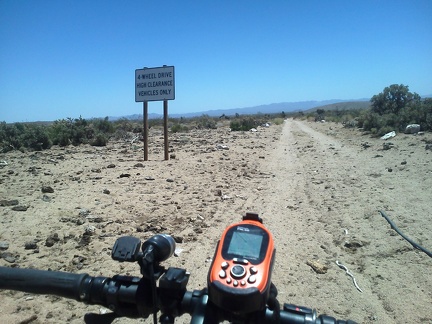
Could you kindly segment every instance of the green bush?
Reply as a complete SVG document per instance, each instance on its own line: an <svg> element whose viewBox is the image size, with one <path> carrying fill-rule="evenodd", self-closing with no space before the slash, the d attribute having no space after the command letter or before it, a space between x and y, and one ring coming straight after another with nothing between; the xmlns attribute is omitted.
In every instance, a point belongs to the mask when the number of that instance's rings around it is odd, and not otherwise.
<svg viewBox="0 0 432 324"><path fill-rule="evenodd" d="M171 132L175 133L182 132L186 132L190 129L185 125L183 125L179 123L175 123L175 124L171 126Z"/></svg>
<svg viewBox="0 0 432 324"><path fill-rule="evenodd" d="M397 131L401 132L404 131L406 126L413 123L420 124L422 130L432 130L432 100L428 98L420 102L412 102L399 109L397 113L389 112L380 114L371 110L371 109L364 111L358 118L358 126L371 133L380 136L390 131Z"/></svg>
<svg viewBox="0 0 432 324"><path fill-rule="evenodd" d="M102 145L106 145L109 137L115 130L113 123L109 122L107 117L103 119L95 119L88 121L81 117L77 119L69 118L55 121L51 126L49 131L53 144L62 146L66 146L71 144L77 146L81 144L96 143L106 143ZM100 134L104 134L104 139L102 139Z"/></svg>
<svg viewBox="0 0 432 324"><path fill-rule="evenodd" d="M197 118L196 123L196 127L199 129L216 129L217 127L217 123L215 119L207 115L202 115L202 116Z"/></svg>
<svg viewBox="0 0 432 324"><path fill-rule="evenodd" d="M25 147L33 150L40 151L45 149L49 149L52 145L52 142L47 131L46 127L38 126L32 126L34 127L29 127L23 136L23 143Z"/></svg>
<svg viewBox="0 0 432 324"><path fill-rule="evenodd" d="M3 121L0 125L0 135L1 151L6 152L11 151L15 149L21 149L22 145L21 137L24 132L25 126L19 123L11 124L7 124Z"/></svg>
<svg viewBox="0 0 432 324"><path fill-rule="evenodd" d="M274 118L273 120L273 124L278 125L279 125L283 124L284 120L283 118Z"/></svg>
<svg viewBox="0 0 432 324"><path fill-rule="evenodd" d="M103 133L99 133L91 140L90 144L93 146L106 146L108 142L108 140L107 136Z"/></svg>
<svg viewBox="0 0 432 324"><path fill-rule="evenodd" d="M432 130L432 99L428 98L422 101L419 95L408 91L408 86L400 85L392 85L385 88L383 92L372 97L371 102L371 108L361 114L358 119L360 127L367 131L369 131L373 134L380 136L390 131L403 131L408 124L420 124L422 130Z"/></svg>
<svg viewBox="0 0 432 324"><path fill-rule="evenodd" d="M108 117L103 118L105 119L93 119L92 122L93 126L97 131L108 134L114 132L114 127L113 123L109 122Z"/></svg>
<svg viewBox="0 0 432 324"><path fill-rule="evenodd" d="M250 129L258 127L258 126L263 123L258 119L256 119L250 116L246 116L248 117L240 117L235 119L230 122L230 127L232 131L249 131Z"/></svg>

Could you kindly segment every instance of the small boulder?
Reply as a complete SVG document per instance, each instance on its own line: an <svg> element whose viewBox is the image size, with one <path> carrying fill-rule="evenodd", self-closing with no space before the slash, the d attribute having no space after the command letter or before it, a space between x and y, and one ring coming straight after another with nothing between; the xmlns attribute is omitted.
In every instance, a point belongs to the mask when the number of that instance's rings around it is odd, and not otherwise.
<svg viewBox="0 0 432 324"><path fill-rule="evenodd" d="M28 250L36 250L38 247L36 242L34 241L27 241L29 242L25 242L25 249Z"/></svg>
<svg viewBox="0 0 432 324"><path fill-rule="evenodd" d="M43 186L41 189L42 193L54 193L54 189L50 186Z"/></svg>
<svg viewBox="0 0 432 324"><path fill-rule="evenodd" d="M420 130L420 125L418 124L409 124L411 125L407 125L405 130L405 134L414 134L419 132Z"/></svg>
<svg viewBox="0 0 432 324"><path fill-rule="evenodd" d="M12 207L12 210L15 211L26 211L28 208L28 206L20 205L19 205Z"/></svg>
<svg viewBox="0 0 432 324"><path fill-rule="evenodd" d="M5 241L0 241L0 250L7 250L9 247L9 243Z"/></svg>

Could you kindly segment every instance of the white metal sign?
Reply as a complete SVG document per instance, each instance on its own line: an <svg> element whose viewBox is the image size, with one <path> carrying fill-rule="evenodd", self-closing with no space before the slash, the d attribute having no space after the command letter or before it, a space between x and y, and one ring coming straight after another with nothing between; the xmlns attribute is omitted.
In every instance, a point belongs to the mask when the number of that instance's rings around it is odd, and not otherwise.
<svg viewBox="0 0 432 324"><path fill-rule="evenodd" d="M139 69L135 70L135 102L170 100L174 100L175 98L174 66L165 66L161 67Z"/></svg>

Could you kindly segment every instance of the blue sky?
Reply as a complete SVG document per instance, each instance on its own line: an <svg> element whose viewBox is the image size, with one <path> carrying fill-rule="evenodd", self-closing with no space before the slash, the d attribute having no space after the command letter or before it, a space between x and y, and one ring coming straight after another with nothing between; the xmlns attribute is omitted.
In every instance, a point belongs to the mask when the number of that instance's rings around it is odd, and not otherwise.
<svg viewBox="0 0 432 324"><path fill-rule="evenodd" d="M393 83L408 85L411 91L423 95L432 94L432 0L320 1L316 0L231 1L168 1L0 0L0 121L14 122L61 119L65 118L119 116L142 113L142 103L135 103L135 69L171 65L175 67L175 100L169 101L169 114L246 107L272 103L315 100L369 98ZM149 113L163 113L163 102L149 102Z"/></svg>

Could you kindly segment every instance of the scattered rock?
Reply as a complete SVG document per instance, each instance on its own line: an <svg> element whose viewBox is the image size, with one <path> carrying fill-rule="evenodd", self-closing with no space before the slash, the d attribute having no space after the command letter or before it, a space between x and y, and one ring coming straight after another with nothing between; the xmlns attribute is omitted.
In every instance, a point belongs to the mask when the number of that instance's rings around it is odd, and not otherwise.
<svg viewBox="0 0 432 324"><path fill-rule="evenodd" d="M420 125L418 124L409 124L411 125L407 125L405 129L405 134L414 134L419 132L420 130Z"/></svg>
<svg viewBox="0 0 432 324"><path fill-rule="evenodd" d="M57 233L54 233L50 235L46 240L45 244L47 247L51 247L56 243L60 241L60 239Z"/></svg>
<svg viewBox="0 0 432 324"><path fill-rule="evenodd" d="M318 261L312 260L307 260L306 264L310 266L316 273L320 274L324 274L327 272L328 268L328 267L322 264Z"/></svg>
<svg viewBox="0 0 432 324"><path fill-rule="evenodd" d="M176 243L183 243L184 239L182 236L172 235L173 238Z"/></svg>
<svg viewBox="0 0 432 324"><path fill-rule="evenodd" d="M156 179L150 176L147 176L143 179L148 180L150 180L151 181Z"/></svg>
<svg viewBox="0 0 432 324"><path fill-rule="evenodd" d="M114 164L110 164L106 167L109 168L115 168L115 165Z"/></svg>
<svg viewBox="0 0 432 324"><path fill-rule="evenodd" d="M110 190L106 189L104 189L103 192L105 194L110 194Z"/></svg>
<svg viewBox="0 0 432 324"><path fill-rule="evenodd" d="M79 270L83 268L86 258L82 256L76 255L75 254L72 260L72 264Z"/></svg>
<svg viewBox="0 0 432 324"><path fill-rule="evenodd" d="M78 243L79 247L87 246L91 241L91 237L94 233L96 230L97 229L93 226L88 226L85 228L85 232L82 234L80 242Z"/></svg>
<svg viewBox="0 0 432 324"><path fill-rule="evenodd" d="M91 236L94 232L95 234L96 228L95 226L88 225L90 226L87 226L85 229L85 233L87 234L91 234Z"/></svg>
<svg viewBox="0 0 432 324"><path fill-rule="evenodd" d="M54 193L54 189L50 186L43 186L41 189L42 193Z"/></svg>
<svg viewBox="0 0 432 324"><path fill-rule="evenodd" d="M3 258L6 262L10 263L14 263L16 262L16 258L12 253L8 252L2 252L4 253L0 253L0 258Z"/></svg>
<svg viewBox="0 0 432 324"><path fill-rule="evenodd" d="M85 217L89 215L90 215L90 211L88 209L84 209L84 208L79 211L79 216Z"/></svg>
<svg viewBox="0 0 432 324"><path fill-rule="evenodd" d="M351 240L353 241L347 241L344 243L344 247L354 252L359 248L363 247L364 245L364 243L360 241L356 240Z"/></svg>
<svg viewBox="0 0 432 324"><path fill-rule="evenodd" d="M87 220L83 217L62 217L58 220L61 222L66 223L73 223L77 225L83 225L85 222Z"/></svg>
<svg viewBox="0 0 432 324"><path fill-rule="evenodd" d="M27 241L29 242L25 242L25 249L28 250L34 250L38 248L37 243L34 241Z"/></svg>
<svg viewBox="0 0 432 324"><path fill-rule="evenodd" d="M13 207L12 206L12 210L17 211L26 211L28 208L28 206L18 205Z"/></svg>
<svg viewBox="0 0 432 324"><path fill-rule="evenodd" d="M90 222L100 223L103 222L103 218L102 217L88 216L85 218Z"/></svg>
<svg viewBox="0 0 432 324"><path fill-rule="evenodd" d="M138 163L133 166L137 168L140 167L138 168L143 168L144 166L144 164L142 163Z"/></svg>
<svg viewBox="0 0 432 324"><path fill-rule="evenodd" d="M364 143L361 143L361 146L365 149L369 148L370 147L372 146L367 142Z"/></svg>
<svg viewBox="0 0 432 324"><path fill-rule="evenodd" d="M0 200L0 206L14 206L19 204L18 200L14 199L15 200Z"/></svg>
<svg viewBox="0 0 432 324"><path fill-rule="evenodd" d="M9 243L4 241L0 241L0 250L7 250L9 247Z"/></svg>
<svg viewBox="0 0 432 324"><path fill-rule="evenodd" d="M391 149L394 145L394 144L390 142L385 142L387 143L383 143L383 150L387 150Z"/></svg>
<svg viewBox="0 0 432 324"><path fill-rule="evenodd" d="M229 150L229 147L226 145L221 144L217 144L216 147L217 149L222 150Z"/></svg>
<svg viewBox="0 0 432 324"><path fill-rule="evenodd" d="M121 178L130 177L131 175L127 173L123 173L125 174L121 174L119 177Z"/></svg>
<svg viewBox="0 0 432 324"><path fill-rule="evenodd" d="M174 179L169 178L167 179L166 180L166 181L171 183L174 182Z"/></svg>

